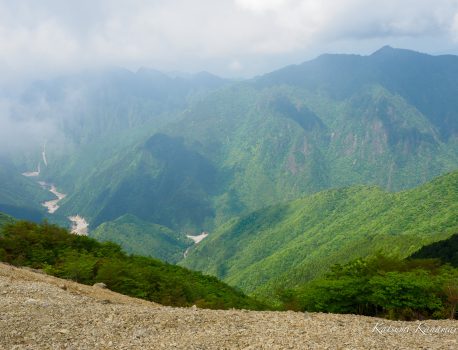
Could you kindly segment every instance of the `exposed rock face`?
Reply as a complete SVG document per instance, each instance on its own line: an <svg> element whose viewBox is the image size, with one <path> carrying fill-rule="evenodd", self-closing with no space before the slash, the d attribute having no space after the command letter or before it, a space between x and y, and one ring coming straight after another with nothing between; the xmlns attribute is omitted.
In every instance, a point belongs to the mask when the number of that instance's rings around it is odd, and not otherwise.
<svg viewBox="0 0 458 350"><path fill-rule="evenodd" d="M287 312L254 312L242 310L217 311L194 308L171 308L121 295L105 289L86 286L6 265L0 264L0 349L63 349L67 348L90 349L303 349L427 349L457 349L458 322L450 320L417 322L393 322L379 319L349 315L342 315ZM440 327L442 332L433 331L431 327Z"/></svg>

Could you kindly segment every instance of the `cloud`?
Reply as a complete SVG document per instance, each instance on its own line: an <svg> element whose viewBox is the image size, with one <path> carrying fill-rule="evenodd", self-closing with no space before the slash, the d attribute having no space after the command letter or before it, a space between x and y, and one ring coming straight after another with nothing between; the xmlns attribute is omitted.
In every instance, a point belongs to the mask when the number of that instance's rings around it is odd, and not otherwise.
<svg viewBox="0 0 458 350"><path fill-rule="evenodd" d="M180 0L40 0L0 1L0 85L10 91L12 83L57 75L88 68L120 66L135 70L143 65L165 71L197 71L206 70L222 75L238 77L263 73L288 64L301 62L324 52L369 53L386 44L428 52L453 53L458 54L458 0L373 0ZM35 147L46 139L58 139L66 122L61 118L73 118L78 109L81 91L69 90L63 104L51 109L43 99L32 105L25 105L11 98L0 89L0 150Z"/></svg>
<svg viewBox="0 0 458 350"><path fill-rule="evenodd" d="M130 0L81 0L77 1L41 0L26 0L18 1L0 0L0 75L14 78L19 75L33 76L97 66L118 65L133 69L144 65L164 70L197 70L212 69L223 74L233 74L236 70L228 64L235 56L247 75L301 57L326 51L341 50L359 52L376 49L380 42L391 44L402 43L425 51L434 38L434 49L453 46L457 37L458 0L388 0L378 1L356 0L219 0Z"/></svg>
<svg viewBox="0 0 458 350"><path fill-rule="evenodd" d="M17 155L36 151L42 148L44 143L52 146L56 149L73 146L74 139L69 137L74 131L78 132L81 127L84 116L81 112L85 107L84 103L91 88L86 84L73 84L57 80L46 84L37 83L30 85L26 91L22 91L18 94L13 91L0 91L0 156L16 154Z"/></svg>
<svg viewBox="0 0 458 350"><path fill-rule="evenodd" d="M269 11L278 11L283 9L292 2L285 0L235 0L235 4L240 7L251 11L257 13L261 13Z"/></svg>
<svg viewBox="0 0 458 350"><path fill-rule="evenodd" d="M50 118L36 118L37 111L26 107L10 99L2 98L0 102L0 155L10 154L17 151L24 152L32 151L40 148L46 140L53 138L59 135L55 121Z"/></svg>
<svg viewBox="0 0 458 350"><path fill-rule="evenodd" d="M458 42L458 12L454 17L453 24L452 22L451 30L453 34L453 38L455 42Z"/></svg>

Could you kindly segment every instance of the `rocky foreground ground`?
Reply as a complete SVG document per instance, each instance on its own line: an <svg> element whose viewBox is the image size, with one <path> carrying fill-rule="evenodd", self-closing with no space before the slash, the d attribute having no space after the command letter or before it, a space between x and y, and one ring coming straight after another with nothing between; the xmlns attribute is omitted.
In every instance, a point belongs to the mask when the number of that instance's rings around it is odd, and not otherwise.
<svg viewBox="0 0 458 350"><path fill-rule="evenodd" d="M0 264L0 349L7 349L410 349L457 349L458 322L449 320L417 322L394 322L361 316L287 312L256 312L240 310L216 311L191 308L171 308L121 295L98 287L86 286L30 271Z"/></svg>

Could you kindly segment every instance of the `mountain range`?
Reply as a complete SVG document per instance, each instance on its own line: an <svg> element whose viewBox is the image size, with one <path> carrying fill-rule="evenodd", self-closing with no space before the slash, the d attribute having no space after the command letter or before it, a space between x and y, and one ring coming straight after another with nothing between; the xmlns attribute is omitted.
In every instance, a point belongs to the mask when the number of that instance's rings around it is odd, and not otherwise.
<svg viewBox="0 0 458 350"><path fill-rule="evenodd" d="M106 127L108 135L83 144L76 152L56 158L51 170L44 172L44 176L62 184L69 194L62 206L63 213L77 210L95 226L127 214L180 231L211 230L232 217L321 190L357 184L378 185L389 190L401 190L421 184L443 173L456 169L458 162L456 102L458 87L453 72L458 72L458 58L453 56L431 56L403 50L384 48L370 56L326 55L298 66L292 66L249 81L223 84L179 108L165 107L162 113L133 102L131 97L110 96L110 100L98 99L92 105L103 110L94 113L94 117L81 113L89 120L81 130L94 130L90 123L100 123L109 116L112 124ZM126 115L143 115L152 126L140 119L117 127L113 121L124 120ZM129 105L121 115L105 109L110 108L120 111L123 104ZM83 142L85 136L80 134L78 142Z"/></svg>
<svg viewBox="0 0 458 350"><path fill-rule="evenodd" d="M458 163L458 56L434 56L407 50L384 47L369 56L330 54L244 81L230 81L203 72L195 75L165 74L147 68L132 72L122 69L90 71L46 81L35 82L14 96L13 117L44 121L52 127L44 140L28 152L13 152L0 161L0 212L38 221L45 217L50 221L69 225L66 217L79 214L89 222L89 234L99 239L116 241L127 251L156 257L216 275L250 293L266 294L268 289L282 281L291 286L323 273L332 264L354 257L367 255L379 249L405 258L422 246L456 233L456 171ZM46 213L40 203L53 197L36 184L36 180L52 183L66 195L55 214ZM186 235L195 235L205 231L210 235L195 247ZM21 173L35 170L39 161L41 165L39 177L23 177ZM46 150L46 163L41 154Z"/></svg>

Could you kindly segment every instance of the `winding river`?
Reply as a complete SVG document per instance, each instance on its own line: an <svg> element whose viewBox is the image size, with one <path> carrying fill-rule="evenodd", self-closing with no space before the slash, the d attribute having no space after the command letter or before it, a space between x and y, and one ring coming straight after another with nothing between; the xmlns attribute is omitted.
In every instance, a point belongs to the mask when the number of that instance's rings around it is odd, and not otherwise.
<svg viewBox="0 0 458 350"><path fill-rule="evenodd" d="M48 213L52 214L56 212L59 208L59 207L58 203L67 196L65 194L58 192L56 187L52 184L47 183L43 181L38 181L38 182L43 189L47 190L56 196L56 199L51 200L43 202L42 205L43 206L47 208Z"/></svg>
<svg viewBox="0 0 458 350"><path fill-rule="evenodd" d="M37 181L40 186L44 189L52 193L56 198L42 203L40 204L47 209L48 213L53 214L59 209L59 202L66 197L66 194L59 192L54 184L48 183L44 181ZM79 215L73 215L66 218L72 223L71 232L78 235L88 235L88 230L89 224L84 218ZM25 172L21 175L28 177L38 177L41 171L40 166L41 162L39 162L36 171ZM42 160L45 166L48 166L46 155L46 143L43 147L42 156Z"/></svg>

